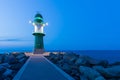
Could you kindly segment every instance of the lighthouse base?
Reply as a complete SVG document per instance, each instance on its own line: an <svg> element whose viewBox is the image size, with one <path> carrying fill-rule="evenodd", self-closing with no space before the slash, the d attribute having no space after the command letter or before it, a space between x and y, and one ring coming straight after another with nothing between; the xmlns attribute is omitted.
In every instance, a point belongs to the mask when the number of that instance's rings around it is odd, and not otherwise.
<svg viewBox="0 0 120 80"><path fill-rule="evenodd" d="M45 34L43 33L33 33L33 34L35 37L35 42L34 49L44 49L43 36L45 36Z"/></svg>
<svg viewBox="0 0 120 80"><path fill-rule="evenodd" d="M34 54L43 54L45 52L44 49L34 49Z"/></svg>

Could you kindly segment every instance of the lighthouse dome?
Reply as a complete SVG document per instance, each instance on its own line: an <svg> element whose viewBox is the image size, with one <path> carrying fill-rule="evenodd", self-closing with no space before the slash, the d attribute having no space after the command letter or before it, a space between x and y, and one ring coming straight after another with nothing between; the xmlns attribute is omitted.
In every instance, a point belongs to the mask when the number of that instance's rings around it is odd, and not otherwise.
<svg viewBox="0 0 120 80"><path fill-rule="evenodd" d="M41 14L37 13L35 16L34 22L39 23L43 23L43 18Z"/></svg>
<svg viewBox="0 0 120 80"><path fill-rule="evenodd" d="M41 14L39 13L38 13L34 16L37 17L43 18Z"/></svg>

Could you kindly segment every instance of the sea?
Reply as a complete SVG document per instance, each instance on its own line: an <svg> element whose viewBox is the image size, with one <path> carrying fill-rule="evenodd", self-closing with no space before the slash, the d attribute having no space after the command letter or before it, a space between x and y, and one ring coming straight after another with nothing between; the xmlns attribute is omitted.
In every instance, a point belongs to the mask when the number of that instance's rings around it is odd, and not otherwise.
<svg viewBox="0 0 120 80"><path fill-rule="evenodd" d="M120 62L120 50L44 50L47 52L72 52L76 54L82 55L89 56L95 59L100 60L107 60L110 62L108 63ZM33 50L33 47L3 47L1 48L0 49L0 54L8 53L15 52L31 52L32 54Z"/></svg>

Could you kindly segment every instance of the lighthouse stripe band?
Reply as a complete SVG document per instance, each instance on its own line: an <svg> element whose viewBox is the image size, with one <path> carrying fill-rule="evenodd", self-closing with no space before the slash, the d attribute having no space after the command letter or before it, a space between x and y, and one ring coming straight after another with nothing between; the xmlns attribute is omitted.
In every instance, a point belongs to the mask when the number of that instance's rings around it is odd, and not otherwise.
<svg viewBox="0 0 120 80"><path fill-rule="evenodd" d="M35 23L43 25L45 23L41 22L41 23L35 21L32 23L37 24Z"/></svg>
<svg viewBox="0 0 120 80"><path fill-rule="evenodd" d="M42 18L38 17L34 18L37 19L44 20Z"/></svg>

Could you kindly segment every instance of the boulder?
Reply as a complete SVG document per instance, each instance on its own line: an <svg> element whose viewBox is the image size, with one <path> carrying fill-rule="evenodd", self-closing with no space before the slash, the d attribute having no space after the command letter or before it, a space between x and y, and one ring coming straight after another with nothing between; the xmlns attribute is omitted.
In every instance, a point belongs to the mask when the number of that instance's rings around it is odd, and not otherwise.
<svg viewBox="0 0 120 80"><path fill-rule="evenodd" d="M76 76L74 76L72 77L76 80L80 80L80 77Z"/></svg>
<svg viewBox="0 0 120 80"><path fill-rule="evenodd" d="M120 66L115 66L107 68L105 68L101 66L94 66L93 68L99 72L100 73L102 73L100 74L107 78L118 78L119 77L120 79Z"/></svg>
<svg viewBox="0 0 120 80"><path fill-rule="evenodd" d="M101 76L100 73L93 69L89 67L81 66L80 65L79 70L81 74L86 76L88 79L89 80L95 80L96 78Z"/></svg>
<svg viewBox="0 0 120 80"><path fill-rule="evenodd" d="M106 80L120 80L120 79L112 78L108 79Z"/></svg>
<svg viewBox="0 0 120 80"><path fill-rule="evenodd" d="M75 63L75 62L79 56L75 54L71 53L66 53L63 55L63 59L65 63L67 63L71 64Z"/></svg>
<svg viewBox="0 0 120 80"><path fill-rule="evenodd" d="M18 64L12 64L10 68L10 69L18 71L16 70L19 70L22 66L22 64L20 63L16 63Z"/></svg>
<svg viewBox="0 0 120 80"><path fill-rule="evenodd" d="M103 66L95 66L92 68L99 72L102 76L107 77L113 77L114 75L110 73L106 70L105 69Z"/></svg>
<svg viewBox="0 0 120 80"><path fill-rule="evenodd" d="M57 62L59 64L64 64L64 60L62 59Z"/></svg>
<svg viewBox="0 0 120 80"><path fill-rule="evenodd" d="M78 70L71 69L71 75L74 76L79 76L80 75Z"/></svg>
<svg viewBox="0 0 120 80"><path fill-rule="evenodd" d="M50 53L48 58L51 60L53 60L56 56L56 54L55 54L51 52L52 53Z"/></svg>
<svg viewBox="0 0 120 80"><path fill-rule="evenodd" d="M57 56L59 60L63 59L63 54L59 52L56 54L56 58Z"/></svg>
<svg viewBox="0 0 120 80"><path fill-rule="evenodd" d="M8 61L9 59L8 63L10 64L14 64L18 62L18 60L14 57L16 56L10 55L9 54Z"/></svg>
<svg viewBox="0 0 120 80"><path fill-rule="evenodd" d="M4 56L3 54L0 54L0 64L3 62Z"/></svg>
<svg viewBox="0 0 120 80"><path fill-rule="evenodd" d="M96 80L106 80L104 77L100 76L95 79Z"/></svg>
<svg viewBox="0 0 120 80"><path fill-rule="evenodd" d="M1 65L0 66L0 75L4 73L2 72L5 72L6 68Z"/></svg>
<svg viewBox="0 0 120 80"><path fill-rule="evenodd" d="M95 65L100 65L104 67L108 67L109 63L107 60L100 60L98 64Z"/></svg>
<svg viewBox="0 0 120 80"><path fill-rule="evenodd" d="M63 70L68 73L71 73L71 69L72 70L70 65L66 64L65 63L62 67Z"/></svg>
<svg viewBox="0 0 120 80"><path fill-rule="evenodd" d="M6 68L10 68L12 66L8 63L3 63L0 65Z"/></svg>
<svg viewBox="0 0 120 80"><path fill-rule="evenodd" d="M27 57L25 57L21 59L17 62L24 64L22 63L26 63L25 62L27 59Z"/></svg>
<svg viewBox="0 0 120 80"><path fill-rule="evenodd" d="M22 66L25 61L26 61L28 57L25 56L25 54L17 53L13 53L15 54L12 53L10 54L4 54L0 55L0 80L12 80L12 79L18 71Z"/></svg>
<svg viewBox="0 0 120 80"><path fill-rule="evenodd" d="M4 79L6 77L7 77L11 76L13 71L10 69L6 69L6 70L3 74Z"/></svg>
<svg viewBox="0 0 120 80"><path fill-rule="evenodd" d="M13 64L18 62L16 58L15 59L15 55L14 57L11 53L10 55L6 55L4 58L4 63L6 63Z"/></svg>
<svg viewBox="0 0 120 80"><path fill-rule="evenodd" d="M86 79L88 78L84 75L80 75L80 80L88 80L90 79Z"/></svg>
<svg viewBox="0 0 120 80"><path fill-rule="evenodd" d="M71 64L71 69L78 70L79 72L79 67L73 64L72 66Z"/></svg>
<svg viewBox="0 0 120 80"><path fill-rule="evenodd" d="M88 61L82 58L80 58L76 60L75 65L82 66L89 66L89 65Z"/></svg>
<svg viewBox="0 0 120 80"><path fill-rule="evenodd" d="M109 65L110 66L115 66L120 65L120 62L115 62Z"/></svg>
<svg viewBox="0 0 120 80"><path fill-rule="evenodd" d="M50 55L46 57L54 63L57 64L59 64L59 60L61 62L60 60L62 60L63 54L62 54L58 52L52 52L49 54Z"/></svg>
<svg viewBox="0 0 120 80"><path fill-rule="evenodd" d="M23 53L18 53L20 54L15 57L19 60L27 56Z"/></svg>
<svg viewBox="0 0 120 80"><path fill-rule="evenodd" d="M50 53L49 54L50 57L55 56L57 55L52 52Z"/></svg>
<svg viewBox="0 0 120 80"><path fill-rule="evenodd" d="M106 69L107 72L114 74L114 77L119 77L120 79L120 65L116 65L118 66L115 66L107 68Z"/></svg>
<svg viewBox="0 0 120 80"><path fill-rule="evenodd" d="M78 56L73 56L69 61L73 63L75 63L75 62L78 58Z"/></svg>
<svg viewBox="0 0 120 80"><path fill-rule="evenodd" d="M99 65L106 66L108 65L108 61L104 60L99 60L92 58L88 56L81 56L76 60L75 64L81 66L79 65L85 66L89 66L90 67L95 65Z"/></svg>
<svg viewBox="0 0 120 80"><path fill-rule="evenodd" d="M12 52L11 54L16 57L20 54L24 54L24 53Z"/></svg>
<svg viewBox="0 0 120 80"><path fill-rule="evenodd" d="M0 80L5 80L4 77L3 79L1 74L0 76Z"/></svg>
<svg viewBox="0 0 120 80"><path fill-rule="evenodd" d="M9 55L7 55L5 54L3 59L3 63L8 63L9 62L8 57L9 59Z"/></svg>

